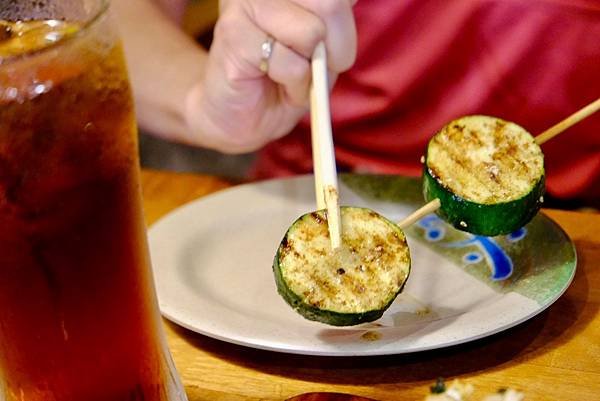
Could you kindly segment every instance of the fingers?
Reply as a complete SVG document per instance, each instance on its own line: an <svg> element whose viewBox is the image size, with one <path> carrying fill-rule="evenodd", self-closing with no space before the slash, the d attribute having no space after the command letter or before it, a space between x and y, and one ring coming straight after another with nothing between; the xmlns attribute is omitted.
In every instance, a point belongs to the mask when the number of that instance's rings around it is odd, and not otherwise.
<svg viewBox="0 0 600 401"><path fill-rule="evenodd" d="M237 82L242 83L249 78L263 78L264 72L260 70L263 43L267 40L267 34L255 25L250 18L237 18L229 17L226 19L220 20L215 30L215 48L210 51L219 54L224 61L225 77L234 88ZM310 64L307 58L281 42L275 40L272 45L271 54L267 62L268 69L266 73L271 80L282 86L287 100L291 104L297 106L305 105L308 100L308 92L310 80ZM229 26L228 24L235 25L235 29Z"/></svg>
<svg viewBox="0 0 600 401"><path fill-rule="evenodd" d="M353 65L356 58L357 44L357 36L356 29L352 7L356 2L356 0L291 0L319 17L323 22L326 28L325 37L325 44L327 49L328 67L332 72L342 72L347 70Z"/></svg>
<svg viewBox="0 0 600 401"><path fill-rule="evenodd" d="M279 42L275 42L273 49L273 53L269 61L268 76L274 81L284 86L285 94L291 104L298 106L305 105L308 101L308 97L310 82L310 64L308 60Z"/></svg>
<svg viewBox="0 0 600 401"><path fill-rule="evenodd" d="M356 35L352 11L353 0L220 0L220 16L214 31L214 38L205 67L203 80L186 96L186 120L191 132L201 132L203 143L223 151L240 151L251 150L290 131L306 111L311 77L310 60L316 46L321 41L325 41L328 52L328 67L330 71L330 84L334 81L337 73L348 69L354 61L356 53ZM263 44L269 36L274 38L268 62L268 68L261 69L261 60L264 56Z"/></svg>
<svg viewBox="0 0 600 401"><path fill-rule="evenodd" d="M328 67L332 72L341 72L347 70L354 62L356 55L356 31L352 9L354 0L230 0L221 2L221 20L231 20L250 19L265 35L271 35L279 43L290 49L309 60L318 42L324 39L328 52ZM236 29L235 24L226 24L229 28Z"/></svg>
<svg viewBox="0 0 600 401"><path fill-rule="evenodd" d="M250 16L256 21L256 25L285 45L309 59L319 41L324 40L328 53L328 68L335 72L341 72L350 68L355 61L357 41L356 36L356 30L352 8L357 0L260 0L258 1L248 1Z"/></svg>
<svg viewBox="0 0 600 401"><path fill-rule="evenodd" d="M257 1L247 1L248 6L247 11L251 18L260 29L274 37L278 42L291 49L308 59L310 58L318 42L325 38L326 28L321 18L303 7L291 1L273 0L261 0Z"/></svg>

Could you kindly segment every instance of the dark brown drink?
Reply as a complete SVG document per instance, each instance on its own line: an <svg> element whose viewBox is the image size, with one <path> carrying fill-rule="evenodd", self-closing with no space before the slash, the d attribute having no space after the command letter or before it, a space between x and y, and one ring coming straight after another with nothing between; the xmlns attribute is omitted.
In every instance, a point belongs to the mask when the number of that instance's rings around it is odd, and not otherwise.
<svg viewBox="0 0 600 401"><path fill-rule="evenodd" d="M140 196L135 118L121 47L117 41L100 43L91 39L86 42L72 25L54 21L40 32L72 37L64 39L71 48L64 57L55 57L36 53L40 40L23 36L23 60L19 59L18 44L6 45L16 33L5 27L12 23L0 24L0 93L0 367L7 400L46 401L184 400L184 395L173 396L173 380L169 356L164 347L150 270ZM7 52L10 46L18 51Z"/></svg>

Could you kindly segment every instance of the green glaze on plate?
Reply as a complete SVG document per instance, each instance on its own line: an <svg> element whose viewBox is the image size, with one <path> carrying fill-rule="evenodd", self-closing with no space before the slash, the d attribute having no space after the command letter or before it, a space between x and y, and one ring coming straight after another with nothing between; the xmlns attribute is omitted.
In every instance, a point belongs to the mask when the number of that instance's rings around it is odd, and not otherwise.
<svg viewBox="0 0 600 401"><path fill-rule="evenodd" d="M347 174L340 174L340 180L353 191L362 196L373 199L385 201L414 204L416 206L423 204L422 188L420 181L414 178L390 175Z"/></svg>
<svg viewBox="0 0 600 401"><path fill-rule="evenodd" d="M515 292L534 300L542 305L551 301L562 288L569 283L573 276L576 265L576 257L575 248L565 233L551 220L543 214L538 214L533 220L515 235L499 236L493 238L476 236L456 230L438 219L440 229L444 231L444 237L432 242L427 236L427 230L418 223L408 229L407 234L430 247L479 280L501 293ZM499 278L494 278L499 256L487 252L481 241L487 241L489 246L496 245L498 254L507 256L512 264L512 270L505 273Z"/></svg>

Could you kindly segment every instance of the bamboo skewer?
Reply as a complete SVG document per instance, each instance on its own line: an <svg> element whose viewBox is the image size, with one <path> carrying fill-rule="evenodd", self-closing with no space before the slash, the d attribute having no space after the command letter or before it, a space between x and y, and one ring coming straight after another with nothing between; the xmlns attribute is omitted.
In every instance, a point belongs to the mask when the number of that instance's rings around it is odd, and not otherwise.
<svg viewBox="0 0 600 401"><path fill-rule="evenodd" d="M534 138L535 142L539 145L543 144L594 113L600 110L600 98L597 99L548 129ZM398 223L400 228L404 229L413 224L421 218L438 210L441 206L439 199L434 199L408 216Z"/></svg>
<svg viewBox="0 0 600 401"><path fill-rule="evenodd" d="M337 179L337 172L333 144L329 100L326 53L324 44L322 42L317 45L312 57L312 83L310 92L311 110L311 134L315 183L315 193L318 210L327 208L327 220L332 249L337 249L341 244L341 219L339 205L339 199Z"/></svg>
<svg viewBox="0 0 600 401"><path fill-rule="evenodd" d="M401 229L405 229L423 217L429 214L434 212L441 207L441 203L439 199L434 199L411 214L399 222L398 225Z"/></svg>
<svg viewBox="0 0 600 401"><path fill-rule="evenodd" d="M593 102L584 107L558 123L545 131L539 135L535 137L535 141L539 146L561 133L575 124L581 121L599 110L600 110L600 97Z"/></svg>

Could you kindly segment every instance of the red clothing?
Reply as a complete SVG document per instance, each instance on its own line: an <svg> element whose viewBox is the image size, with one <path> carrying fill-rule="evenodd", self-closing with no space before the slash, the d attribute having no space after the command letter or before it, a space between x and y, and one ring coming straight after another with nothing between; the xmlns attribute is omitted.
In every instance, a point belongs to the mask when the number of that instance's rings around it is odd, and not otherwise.
<svg viewBox="0 0 600 401"><path fill-rule="evenodd" d="M340 171L364 171L419 176L421 171L420 159L431 136L450 120L466 114L483 114L495 116L518 123L536 135L600 96L600 1L596 0L488 0L412 0L362 0L355 7L359 44L358 58L354 68L340 76L331 96L331 106L337 162ZM584 194L600 196L600 111L542 146L545 156L548 193L560 197L572 197ZM304 119L291 134L267 146L261 151L254 171L257 178L312 172L309 119Z"/></svg>

